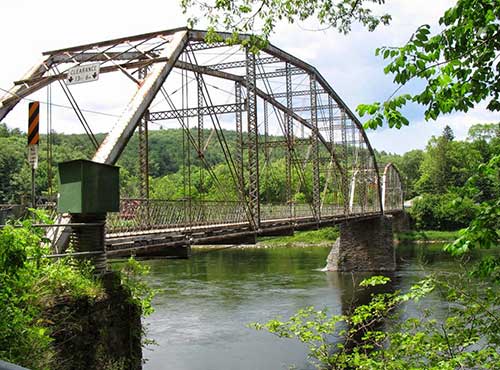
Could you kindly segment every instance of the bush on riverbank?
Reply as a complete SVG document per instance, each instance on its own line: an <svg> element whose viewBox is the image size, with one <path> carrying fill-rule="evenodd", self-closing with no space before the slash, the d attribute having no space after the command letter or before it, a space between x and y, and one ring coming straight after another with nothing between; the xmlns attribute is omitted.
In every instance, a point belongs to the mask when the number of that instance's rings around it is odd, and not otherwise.
<svg viewBox="0 0 500 370"><path fill-rule="evenodd" d="M466 227L475 217L477 210L477 205L469 198L460 196L450 192L445 194L424 194L415 200L412 207L407 209L414 223L417 230L432 230L445 231L456 230Z"/></svg>
<svg viewBox="0 0 500 370"><path fill-rule="evenodd" d="M89 266L70 259L48 260L41 257L50 252L43 242L43 230L33 227L31 219L6 226L0 230L0 358L33 369L50 369L55 352L51 346L50 327L54 323L43 317L43 311L57 300L63 297L81 298L86 297L95 298L103 293L102 287L92 276ZM49 221L41 212L35 212L35 220L45 222Z"/></svg>
<svg viewBox="0 0 500 370"><path fill-rule="evenodd" d="M395 233L395 239L400 242L419 241L454 241L459 235L458 231L449 231L427 230L423 230L421 231L412 231Z"/></svg>
<svg viewBox="0 0 500 370"><path fill-rule="evenodd" d="M271 246L284 245L290 246L295 245L299 246L304 245L319 245L332 244L339 237L339 231L337 227L326 227L318 230L304 231L296 231L294 235L278 237L260 237L257 242Z"/></svg>
<svg viewBox="0 0 500 370"><path fill-rule="evenodd" d="M152 291L136 278L144 272L134 261L129 261L120 273L107 274L115 276L113 284L105 284L94 276L93 269L90 264L69 257L57 259L43 258L51 252L44 238L42 229L33 226L34 222L49 223L49 219L41 212L35 211L32 219L15 222L0 229L0 359L35 370L86 368L113 369L136 369L140 363L142 330L140 322L140 316L151 312ZM86 347L102 349L93 353L86 353ZM92 362L92 366L78 366ZM119 356L121 366L115 360ZM132 351L133 357L127 356ZM114 346L111 351L108 346Z"/></svg>

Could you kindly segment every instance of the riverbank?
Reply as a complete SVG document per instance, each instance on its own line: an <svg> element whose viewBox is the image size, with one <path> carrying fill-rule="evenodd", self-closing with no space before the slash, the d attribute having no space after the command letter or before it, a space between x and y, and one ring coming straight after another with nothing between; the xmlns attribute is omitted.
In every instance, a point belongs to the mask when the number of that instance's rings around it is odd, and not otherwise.
<svg viewBox="0 0 500 370"><path fill-rule="evenodd" d="M458 231L447 231L425 230L420 231L409 231L405 232L395 233L394 236L395 241L400 242L406 242L429 243L435 243L448 242L453 241L459 237Z"/></svg>
<svg viewBox="0 0 500 370"><path fill-rule="evenodd" d="M302 246L320 246L331 245L339 237L339 230L335 227L326 227L318 230L304 231L296 231L294 235L278 237L262 237L257 239L257 245L270 247L279 246L293 246L297 247Z"/></svg>
<svg viewBox="0 0 500 370"><path fill-rule="evenodd" d="M292 236L258 238L257 246L292 246L299 247L301 246L330 245L335 242L339 235L339 230L335 227L329 227L318 230L306 231L298 231ZM457 231L446 231L426 230L424 231L411 231L394 233L394 241L399 242L436 243L447 242L455 240L459 236Z"/></svg>
<svg viewBox="0 0 500 370"><path fill-rule="evenodd" d="M294 235L275 237L259 237L256 244L228 245L215 247L213 246L193 246L193 249L199 250L208 249L212 250L216 249L239 248L258 248L291 247L297 247L330 246L335 242L339 235L339 231L337 227L327 227L318 230L304 231L296 231ZM394 233L394 241L397 243L407 242L422 243L440 243L454 241L458 236L458 231L443 231L428 230L424 231L413 231Z"/></svg>

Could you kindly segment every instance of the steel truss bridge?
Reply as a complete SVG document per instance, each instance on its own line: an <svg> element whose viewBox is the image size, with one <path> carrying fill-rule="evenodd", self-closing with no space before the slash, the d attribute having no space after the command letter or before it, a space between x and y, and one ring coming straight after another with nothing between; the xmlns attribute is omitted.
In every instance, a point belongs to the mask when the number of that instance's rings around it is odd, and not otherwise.
<svg viewBox="0 0 500 370"><path fill-rule="evenodd" d="M45 52L42 61L34 66L0 101L0 120L4 118L20 100L56 82L61 86L96 150L93 161L114 165L135 132L139 139L138 159L141 172L140 198L122 199L120 213L108 214L107 227L108 254L136 253L170 245L219 241L237 236L278 233L282 230L311 226L317 227L342 221L401 211L403 207L403 190L398 170L391 164L380 166L359 120L320 73L308 63L270 44L256 54L238 45L229 45L230 34L220 33L220 40L212 43L204 42L208 32L178 28ZM135 92L103 142L98 143L67 82L70 68L99 63L101 78L88 86L104 83L106 74L120 74L134 86ZM183 196L176 200L150 199L149 191L148 127L155 124L182 128L184 145L182 149L184 185ZM224 157L224 169L217 168L207 153L215 146ZM215 199L205 191L209 186L217 190ZM231 181L220 179L223 171ZM249 40L249 36L241 35L240 41Z"/></svg>

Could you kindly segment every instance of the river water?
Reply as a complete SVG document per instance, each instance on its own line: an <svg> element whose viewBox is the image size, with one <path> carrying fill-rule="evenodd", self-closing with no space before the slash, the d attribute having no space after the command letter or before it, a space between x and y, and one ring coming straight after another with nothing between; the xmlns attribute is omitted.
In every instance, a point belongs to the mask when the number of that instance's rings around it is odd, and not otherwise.
<svg viewBox="0 0 500 370"><path fill-rule="evenodd" d="M143 352L146 359L145 370L167 369L182 370L273 370L293 368L299 370L314 369L307 361L307 349L303 343L289 339L280 339L266 332L259 332L246 326L252 322L265 322L280 315L285 319L299 309L312 305L318 308L326 308L334 315L351 308L354 302L361 302L368 298L353 290L353 284L370 275L319 271L323 268L330 248L322 247L278 247L274 248L232 248L195 250L191 258L187 260L175 260L169 259L144 261L151 268L150 283L159 291L153 303L155 312L145 320L149 338L157 342ZM427 271L435 269L442 271L451 270L454 264L451 258L439 252L440 247L436 245L428 246L409 244L397 246L398 270L392 276L392 289L406 289Z"/></svg>

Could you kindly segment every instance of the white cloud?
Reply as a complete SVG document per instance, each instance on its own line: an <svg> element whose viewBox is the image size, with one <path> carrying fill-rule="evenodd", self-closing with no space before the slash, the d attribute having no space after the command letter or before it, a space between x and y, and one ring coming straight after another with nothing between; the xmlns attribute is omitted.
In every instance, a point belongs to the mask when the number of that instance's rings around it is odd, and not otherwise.
<svg viewBox="0 0 500 370"><path fill-rule="evenodd" d="M367 133L372 146L377 150L401 154L413 149L424 149L429 139L433 136L437 136L441 135L444 128L447 124L452 129L457 140L466 140L468 131L471 126L478 123L498 122L498 114L485 111L481 106L479 108L469 112L467 114L457 113L440 117L437 121L433 121L425 122L424 120L413 122L410 126L404 127L399 130L395 129L382 128L377 130L368 130Z"/></svg>

